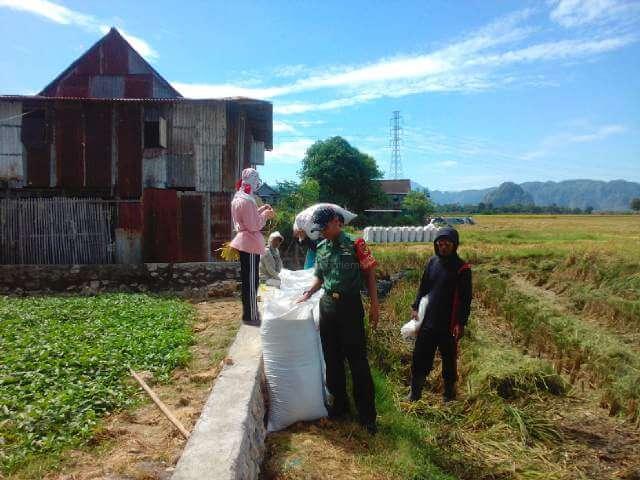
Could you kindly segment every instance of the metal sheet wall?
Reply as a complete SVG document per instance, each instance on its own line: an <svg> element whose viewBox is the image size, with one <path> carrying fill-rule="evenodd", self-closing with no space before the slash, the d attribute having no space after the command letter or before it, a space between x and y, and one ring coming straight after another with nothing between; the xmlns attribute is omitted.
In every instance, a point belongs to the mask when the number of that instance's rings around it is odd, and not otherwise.
<svg viewBox="0 0 640 480"><path fill-rule="evenodd" d="M86 186L97 188L109 188L111 185L111 171L112 115L111 106L107 104L85 104L85 143Z"/></svg>
<svg viewBox="0 0 640 480"><path fill-rule="evenodd" d="M151 75L139 74L141 75L129 75L125 77L124 98L144 98L151 97L152 93L152 79Z"/></svg>
<svg viewBox="0 0 640 480"><path fill-rule="evenodd" d="M23 149L21 140L22 106L21 102L0 102L0 179L5 180L15 180L24 178L23 163Z"/></svg>
<svg viewBox="0 0 640 480"><path fill-rule="evenodd" d="M180 247L178 231L178 218L179 208L178 195L175 190L153 189L145 189L143 194L144 216L144 234L143 258L145 262L178 262L180 258Z"/></svg>
<svg viewBox="0 0 640 480"><path fill-rule="evenodd" d="M139 104L125 104L119 106L118 110L117 133L117 191L121 198L138 198L142 193L142 121L141 108Z"/></svg>
<svg viewBox="0 0 640 480"><path fill-rule="evenodd" d="M217 192L211 194L211 209L210 207L211 218L210 222L211 228L211 254L214 260L222 260L220 253L215 250L221 248L224 243L231 240L232 230L232 222L230 208L233 193L229 192Z"/></svg>
<svg viewBox="0 0 640 480"><path fill-rule="evenodd" d="M167 159L164 151L160 151L154 150L148 153L145 149L143 161L143 182L144 188L166 188L167 182ZM149 153L153 153L155 156L148 156Z"/></svg>
<svg viewBox="0 0 640 480"><path fill-rule="evenodd" d="M117 223L118 227L115 231L115 246L116 244L115 259L116 263L141 263L142 261L143 208L142 203L133 202L131 203L120 203L118 206L118 218Z"/></svg>
<svg viewBox="0 0 640 480"><path fill-rule="evenodd" d="M91 77L89 87L89 93L91 97L100 98L121 98L124 96L125 86L125 80L123 76L109 76L103 75L101 76L97 76Z"/></svg>
<svg viewBox="0 0 640 480"><path fill-rule="evenodd" d="M58 186L68 188L81 188L84 184L84 144L82 111L79 105L71 105L57 108L55 115L55 133L56 161Z"/></svg>
<svg viewBox="0 0 640 480"><path fill-rule="evenodd" d="M204 240L205 236L204 231L203 218L204 207L202 194L189 193L185 192L180 194L180 226L179 231L181 252L179 261L188 262L207 261L207 253L205 249Z"/></svg>

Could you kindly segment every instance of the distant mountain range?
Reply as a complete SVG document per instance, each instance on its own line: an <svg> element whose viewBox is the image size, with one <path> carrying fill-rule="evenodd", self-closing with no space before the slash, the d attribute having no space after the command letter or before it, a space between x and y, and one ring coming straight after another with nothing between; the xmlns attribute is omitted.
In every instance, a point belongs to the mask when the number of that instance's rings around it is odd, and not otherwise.
<svg viewBox="0 0 640 480"><path fill-rule="evenodd" d="M467 190L454 192L446 191L430 191L431 197L437 204L477 204L483 201L491 201L495 206L519 203L528 204L532 200L535 205L540 206L556 205L569 208L579 208L583 209L590 207L598 211L622 211L630 209L631 198L640 197L640 183L621 180L616 180L607 182L594 180L568 180L559 182L527 182L517 185L510 182L506 182L500 186L477 190ZM425 188L412 181L412 189ZM494 203L497 197L498 203ZM496 196L498 190L500 195Z"/></svg>

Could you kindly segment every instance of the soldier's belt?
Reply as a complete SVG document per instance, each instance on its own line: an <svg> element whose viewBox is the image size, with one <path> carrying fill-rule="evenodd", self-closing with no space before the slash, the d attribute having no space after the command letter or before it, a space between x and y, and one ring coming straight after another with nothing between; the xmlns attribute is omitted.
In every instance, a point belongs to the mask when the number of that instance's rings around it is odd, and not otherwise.
<svg viewBox="0 0 640 480"><path fill-rule="evenodd" d="M353 293L333 292L325 292L325 296L334 300L343 300L349 298L349 299L354 298L356 298L360 296L360 292L358 291L357 293Z"/></svg>

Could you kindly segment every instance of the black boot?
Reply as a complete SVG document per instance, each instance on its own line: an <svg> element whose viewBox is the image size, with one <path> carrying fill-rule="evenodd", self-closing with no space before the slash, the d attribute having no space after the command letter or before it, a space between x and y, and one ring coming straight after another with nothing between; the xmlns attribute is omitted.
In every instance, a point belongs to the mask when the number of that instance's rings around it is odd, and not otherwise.
<svg viewBox="0 0 640 480"><path fill-rule="evenodd" d="M416 378L412 378L411 386L410 391L406 398L407 401L411 402L415 402L421 398L422 391L425 381L425 377L418 377Z"/></svg>
<svg viewBox="0 0 640 480"><path fill-rule="evenodd" d="M456 398L456 394L455 383L453 382L445 382L444 387L444 401L447 402L454 401Z"/></svg>

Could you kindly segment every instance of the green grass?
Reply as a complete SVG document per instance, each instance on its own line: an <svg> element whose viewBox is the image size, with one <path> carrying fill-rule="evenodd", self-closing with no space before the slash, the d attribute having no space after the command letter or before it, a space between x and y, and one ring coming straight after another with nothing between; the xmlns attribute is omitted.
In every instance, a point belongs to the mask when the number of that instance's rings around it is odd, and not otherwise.
<svg viewBox="0 0 640 480"><path fill-rule="evenodd" d="M0 298L0 471L10 472L38 457L60 455L65 448L80 445L90 437L105 414L134 405L139 399L138 388L128 381L129 369L151 371L160 380L167 379L172 369L187 362L193 338L188 324L194 313L192 306L183 301L140 294L111 294L92 297L62 297Z"/></svg>
<svg viewBox="0 0 640 480"><path fill-rule="evenodd" d="M529 357L499 338L500 333L479 328L477 316L473 316L467 335L462 341L459 368L461 379L459 385L463 399L444 406L440 400L441 382L435 371L431 377L431 391L426 393L420 401L411 404L401 401L409 383L412 346L399 338L399 328L404 323L417 287L417 278L410 278L397 283L385 302L385 320L369 340L370 360L386 378L393 395L387 395L387 400L393 400L394 407L383 406L388 410L398 410L403 422L408 422L421 438L421 454L444 470L464 479L495 478L561 478L561 468L552 465L548 459L553 458L553 445L560 441L560 436L547 411L548 398L565 395L568 385L547 360ZM384 435L395 436L387 430L381 429Z"/></svg>
<svg viewBox="0 0 640 480"><path fill-rule="evenodd" d="M479 272L475 279L475 284L484 302L500 315L503 315L520 334L523 342L549 354L557 354L563 359L567 370L580 369L586 370L590 374L591 378L604 388L605 394L604 402L608 404L612 414L624 410L634 421L640 417L640 354L621 341L617 336L600 327L586 323L574 316L560 311L537 298L519 291L508 281L498 275Z"/></svg>

